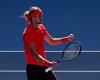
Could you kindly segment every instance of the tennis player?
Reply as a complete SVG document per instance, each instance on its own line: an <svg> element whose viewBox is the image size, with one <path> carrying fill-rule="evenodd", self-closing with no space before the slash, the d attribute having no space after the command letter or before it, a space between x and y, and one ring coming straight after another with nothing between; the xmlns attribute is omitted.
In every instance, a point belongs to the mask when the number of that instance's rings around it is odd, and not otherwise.
<svg viewBox="0 0 100 80"><path fill-rule="evenodd" d="M71 41L74 37L74 36L75 35L71 34L65 37L59 38L52 38L45 28L42 22L43 16L42 18L43 13L41 9L38 7L34 6L30 8L29 9L29 10L24 13L24 17L27 23L27 25L23 33L23 40L25 52L26 61L27 65L26 69L27 77L28 80L56 80L56 78L53 72L51 71L50 70L47 74L45 71L46 68L48 67L52 67L56 66L57 63L56 62L47 60L45 54L44 44L44 40L46 40L49 44L54 46L55 45L62 44L62 43Z"/></svg>

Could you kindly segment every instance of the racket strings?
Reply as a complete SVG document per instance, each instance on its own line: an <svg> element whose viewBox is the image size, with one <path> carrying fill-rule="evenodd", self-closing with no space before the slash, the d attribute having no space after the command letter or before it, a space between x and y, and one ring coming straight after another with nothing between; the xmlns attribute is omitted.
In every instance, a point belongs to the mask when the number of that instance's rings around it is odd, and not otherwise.
<svg viewBox="0 0 100 80"><path fill-rule="evenodd" d="M70 46L65 49L63 56L64 59L69 60L73 59L74 58L78 55L80 49L81 48L77 45L74 44Z"/></svg>

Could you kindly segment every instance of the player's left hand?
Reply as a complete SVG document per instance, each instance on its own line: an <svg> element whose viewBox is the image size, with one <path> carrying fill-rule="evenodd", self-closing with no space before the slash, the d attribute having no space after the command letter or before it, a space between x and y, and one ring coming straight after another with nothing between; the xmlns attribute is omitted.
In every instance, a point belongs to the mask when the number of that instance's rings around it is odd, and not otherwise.
<svg viewBox="0 0 100 80"><path fill-rule="evenodd" d="M70 41L74 39L76 37L72 34L71 34L67 36L69 40Z"/></svg>

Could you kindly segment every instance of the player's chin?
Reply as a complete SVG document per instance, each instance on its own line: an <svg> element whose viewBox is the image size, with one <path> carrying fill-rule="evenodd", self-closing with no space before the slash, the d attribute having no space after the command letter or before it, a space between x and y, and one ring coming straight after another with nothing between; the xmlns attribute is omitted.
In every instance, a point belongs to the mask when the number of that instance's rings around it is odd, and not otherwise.
<svg viewBox="0 0 100 80"><path fill-rule="evenodd" d="M38 24L42 24L42 21L41 21L39 22L38 23Z"/></svg>

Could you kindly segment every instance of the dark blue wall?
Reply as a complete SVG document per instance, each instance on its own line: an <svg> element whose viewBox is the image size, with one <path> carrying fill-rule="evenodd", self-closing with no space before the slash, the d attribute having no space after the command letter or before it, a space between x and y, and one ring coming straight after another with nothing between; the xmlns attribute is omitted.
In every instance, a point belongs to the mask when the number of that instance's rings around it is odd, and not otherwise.
<svg viewBox="0 0 100 80"><path fill-rule="evenodd" d="M75 40L79 40L82 44L84 50L100 50L100 36L99 38L100 30L100 1L98 0L11 0L9 1L5 0L1 0L0 3L0 37L1 35L0 42L0 50L23 50L22 38L21 38L23 30L24 30L25 26L25 21L20 16L30 7L36 5L34 6L38 6L43 10L44 14L44 19L43 21L45 25L48 32L54 37L59 37L66 36L71 33L75 34L76 37ZM52 47L46 43L45 44L46 50L61 50L63 46L64 45L60 45Z"/></svg>

